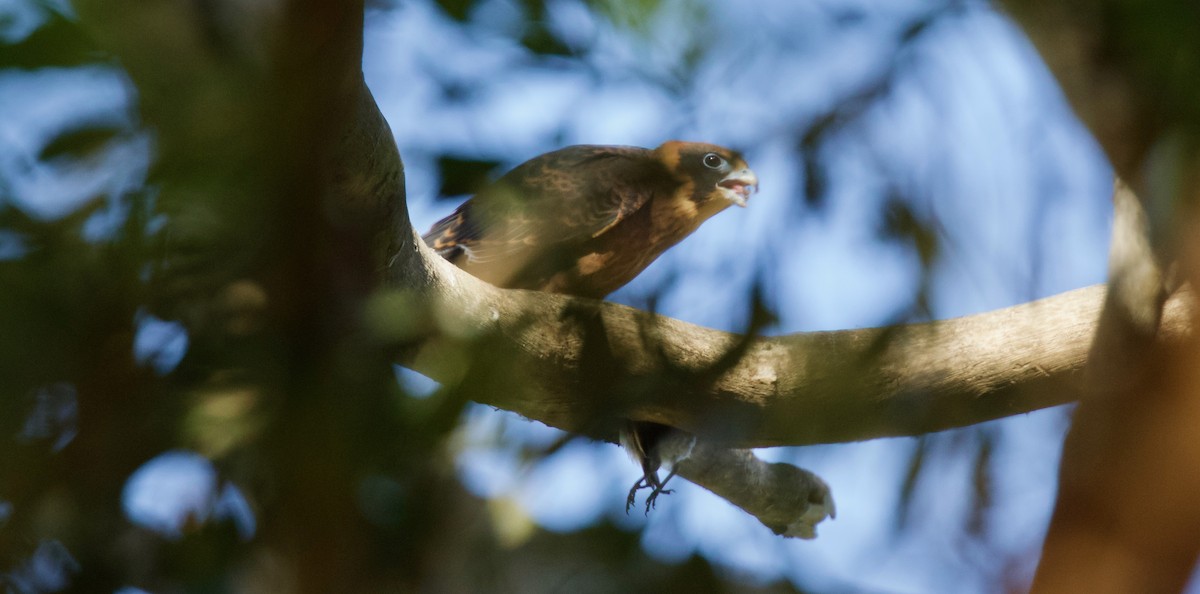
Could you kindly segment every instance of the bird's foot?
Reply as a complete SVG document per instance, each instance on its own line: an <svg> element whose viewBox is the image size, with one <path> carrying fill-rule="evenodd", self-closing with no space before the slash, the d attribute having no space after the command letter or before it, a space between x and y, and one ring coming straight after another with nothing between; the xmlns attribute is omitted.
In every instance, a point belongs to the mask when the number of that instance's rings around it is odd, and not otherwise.
<svg viewBox="0 0 1200 594"><path fill-rule="evenodd" d="M637 491L654 486L644 477L635 482L635 483L628 493L626 505L626 514L628 515L629 511L635 503Z"/></svg>
<svg viewBox="0 0 1200 594"><path fill-rule="evenodd" d="M648 517L650 510L656 507L656 503L657 497L661 494L671 494L675 491L672 489L664 489L661 484L653 489L647 498L645 504L645 513Z"/></svg>
<svg viewBox="0 0 1200 594"><path fill-rule="evenodd" d="M650 510L655 508L657 497L661 494L670 494L674 492L674 489L665 489L665 486L676 473L676 469L672 469L665 480L659 481L656 473L646 475L634 483L628 495L626 505L626 513L628 514L630 508L634 505L637 491L648 488L652 489L645 503L645 512L648 516Z"/></svg>

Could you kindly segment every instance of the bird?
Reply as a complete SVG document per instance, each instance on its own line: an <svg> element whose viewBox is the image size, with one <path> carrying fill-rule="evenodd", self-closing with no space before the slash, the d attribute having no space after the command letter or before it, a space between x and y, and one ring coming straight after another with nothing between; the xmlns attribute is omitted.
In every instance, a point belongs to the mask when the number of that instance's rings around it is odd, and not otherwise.
<svg viewBox="0 0 1200 594"><path fill-rule="evenodd" d="M471 197L422 236L426 245L457 267L500 288L534 290L600 300L629 282L664 252L692 233L706 220L731 206L745 207L758 186L758 178L739 152L712 144L670 140L653 149L629 146L573 145L543 154L519 165ZM625 421L619 432L622 446L641 467L643 475L630 490L626 503L627 514L639 490L652 489L645 503L647 514L674 474L677 464L689 454L695 438L679 429L651 422ZM657 473L665 463L672 468L664 481Z"/></svg>

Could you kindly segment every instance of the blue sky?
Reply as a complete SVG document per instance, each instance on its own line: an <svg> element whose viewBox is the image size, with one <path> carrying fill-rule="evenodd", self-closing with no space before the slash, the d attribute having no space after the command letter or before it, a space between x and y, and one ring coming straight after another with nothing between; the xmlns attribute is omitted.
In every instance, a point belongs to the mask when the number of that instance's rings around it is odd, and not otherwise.
<svg viewBox="0 0 1200 594"><path fill-rule="evenodd" d="M753 3L671 1L645 35L612 25L572 0L552 3L546 23L566 40L592 49L583 63L535 59L511 40L522 23L512 1L489 0L465 27L452 23L428 2L414 0L368 14L364 72L405 158L410 210L420 232L457 203L436 199L438 154L501 159L509 166L568 143L654 145L674 137L740 147L763 185L748 208L724 211L612 298L634 306L665 285L659 312L709 326L737 331L744 321L746 288L760 277L780 318L778 333L881 325L908 311L922 282L920 261L903 244L880 240L880 209L884 196L899 195L917 213L936 224L942 249L928 279L930 314L940 319L992 309L1104 281L1111 178L1103 156L1066 107L1054 83L1018 30L982 3L967 2L898 51L893 41L907 22L943 4L913 0L888 3L772 0ZM683 485L648 517L624 514L624 495L638 471L617 447L577 441L532 467L518 462L517 444L554 440L558 432L486 407L471 407L456 438L461 479L474 493L516 503L503 509L556 530L571 530L604 518L632 527L646 522L643 545L656 556L676 560L696 551L759 580L786 576L811 586L875 592L988 592L997 587L996 558L1020 558L1018 575L1031 569L1050 510L1065 412L1053 409L988 424L983 433L994 439L995 504L985 540L968 540L962 531L969 493L972 444L979 432L948 432L929 439L930 465L918 486L908 531L896 534L894 511L914 439L764 451L763 457L799 463L829 481L840 511L813 542L782 541L746 515L698 487ZM66 170L33 163L46 137L79 118L126 118L130 89L112 68L0 72L0 175L14 204L49 219L62 215L100 187L115 194L144 180L149 141L137 136L119 139L99 161ZM239 500L197 455L175 451L149 464L131 480L126 504L131 518L170 532L162 502L173 497L182 508L239 514ZM806 205L797 136L817 114L838 104L888 67L896 70L890 91L826 143L821 151L829 186L820 207ZM187 346L178 326L144 317L138 356L165 371ZM681 59L702 35L706 49L690 77L680 77ZM448 101L446 86L469 90ZM0 12L26 5L0 0ZM20 19L3 33L20 36Z"/></svg>

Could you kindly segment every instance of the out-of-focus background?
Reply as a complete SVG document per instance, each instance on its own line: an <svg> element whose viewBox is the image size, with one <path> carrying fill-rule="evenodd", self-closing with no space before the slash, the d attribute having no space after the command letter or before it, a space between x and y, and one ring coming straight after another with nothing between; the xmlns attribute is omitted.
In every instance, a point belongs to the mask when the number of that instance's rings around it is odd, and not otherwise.
<svg viewBox="0 0 1200 594"><path fill-rule="evenodd" d="M515 0L381 0L367 5L363 71L404 158L410 214L419 231L450 212L477 184L531 157L573 143L655 146L668 138L711 142L741 149L762 182L747 208L722 212L611 299L698 324L733 331L744 329L755 285L777 319L768 333L856 328L958 316L995 309L1104 281L1112 172L1021 31L987 1L915 1ZM245 566L281 563L263 546L266 509L290 496L255 473L275 443L254 439L272 421L269 412L247 417L240 388L190 389L185 361L198 347L181 324L153 308L142 290L172 218L162 211L154 169L156 132L140 122L138 90L117 61L94 46L65 2L0 0L0 372L0 507L0 583L10 592L54 592L94 582L133 591L221 591L265 578ZM761 456L810 468L830 484L839 512L814 541L784 541L732 505L682 480L651 514L625 513L624 497L639 471L617 447L576 438L488 406L466 404L425 453L453 471L434 502L443 512L416 523L424 483L383 462L346 473L361 517L383 534L372 551L383 567L475 568L415 584L416 591L646 590L955 593L1018 591L1030 581L1050 513L1067 410L1054 409L923 437L761 451ZM79 375L96 349L127 349L130 366L105 388L126 399L96 407ZM424 376L396 367L398 410L433 406L444 391ZM97 416L140 428L97 441L75 435ZM126 342L98 342L97 319L124 320ZM119 499L88 501L89 474L119 486ZM112 464L72 450L103 447L133 451ZM346 432L348 457L385 439Z"/></svg>

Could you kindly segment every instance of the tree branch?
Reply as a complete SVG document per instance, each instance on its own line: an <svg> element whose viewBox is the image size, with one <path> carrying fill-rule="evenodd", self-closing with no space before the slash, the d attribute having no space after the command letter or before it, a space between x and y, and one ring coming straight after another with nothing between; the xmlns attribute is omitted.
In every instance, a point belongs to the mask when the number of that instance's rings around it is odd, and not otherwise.
<svg viewBox="0 0 1200 594"><path fill-rule="evenodd" d="M1103 286L1089 287L1023 305L957 319L879 329L808 333L743 342L741 337L609 303L588 302L550 294L496 289L456 269L415 242L407 258L397 256L392 265L414 267L405 278L426 278L434 299L427 319L432 323L391 338L410 341L427 336L400 358L403 363L461 391L465 397L516 412L559 428L611 440L616 418L662 422L698 434L700 443L678 472L752 514L777 534L813 538L815 524L835 513L828 487L815 475L788 465L769 465L747 451L724 448L811 444L919 434L972 424L1074 401L1081 394L1083 369L1106 292ZM1175 343L1188 334L1194 304L1190 292L1181 292L1166 307L1159 339ZM745 349L730 368L716 376L705 378L734 349ZM400 299L410 316L413 299ZM602 345L598 364L595 343Z"/></svg>
<svg viewBox="0 0 1200 594"><path fill-rule="evenodd" d="M836 518L836 510L828 485L815 474L786 463L767 463L756 457L751 450L722 448L700 441L687 459L679 464L679 475L709 490L755 517L777 535L810 539L816 538L816 525L827 517Z"/></svg>
<svg viewBox="0 0 1200 594"><path fill-rule="evenodd" d="M1030 303L962 318L887 328L806 333L752 340L743 356L729 370L709 382L678 383L665 390L645 390L658 377L686 372L685 379L699 377L740 341L738 336L654 315L652 333L645 332L647 313L612 303L594 304L610 357L602 371L620 379L624 392L589 393L590 402L579 402L589 380L584 346L589 329L571 319L569 311L578 301L555 295L495 289L436 259L421 248L419 257L436 273L429 278L440 299L437 310L460 312L456 319L444 321L420 347L403 355L401 362L446 384L468 390L472 399L512 411L565 430L607 437L606 429L596 430L595 410L608 411L612 416L665 423L732 447L756 447L844 442L890 436L916 435L973 424L1071 402L1079 397L1083 370L1105 293L1104 286L1088 287ZM1165 312L1160 340L1175 341L1188 332L1192 300L1189 292L1172 299ZM492 352L506 354L504 371L483 365L446 366L447 352L469 352L474 339Z"/></svg>
<svg viewBox="0 0 1200 594"><path fill-rule="evenodd" d="M1194 335L1181 344L1164 344L1162 333L1172 333L1172 311L1162 303L1179 276L1195 285L1199 277L1187 274L1186 259L1195 246L1188 238L1195 237L1195 195L1200 114L1193 99L1198 49L1190 25L1200 13L1193 2L1167 2L1150 9L1134 3L1061 1L1052 3L1011 0L1006 2L1055 75L1073 107L1106 152L1119 176L1131 184L1137 195L1118 180L1114 200L1114 223L1107 295L1088 362L1086 390L1064 445L1057 501L1033 587L1033 592L1177 592L1186 585L1200 552L1195 501L1200 487L1191 470L1200 458L1200 444L1193 435L1200 412L1197 406L1196 352L1200 352ZM1184 269L1179 275L1167 272L1173 267Z"/></svg>

